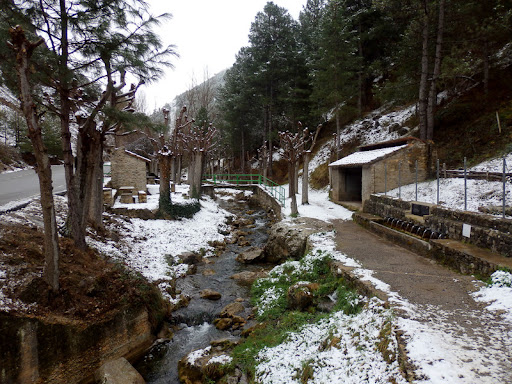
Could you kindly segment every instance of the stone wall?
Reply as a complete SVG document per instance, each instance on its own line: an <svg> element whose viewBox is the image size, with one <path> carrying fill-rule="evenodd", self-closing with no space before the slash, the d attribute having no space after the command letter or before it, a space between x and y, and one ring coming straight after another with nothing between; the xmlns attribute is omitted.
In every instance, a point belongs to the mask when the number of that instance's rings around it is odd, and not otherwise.
<svg viewBox="0 0 512 384"><path fill-rule="evenodd" d="M350 201L355 199L354 191L349 191L350 187L346 181L346 178L352 178L351 172L356 174L356 169L362 170L361 191L361 198L363 202L369 199L372 194L385 192L399 187L399 185L404 185L412 183L416 180L416 160L418 163L418 181L424 181L430 176L434 168L433 163L435 156L435 152L432 146L418 140L412 142L406 147L396 151L379 160L357 167L339 167L335 166L329 169L332 190L331 191L331 198L336 201Z"/></svg>
<svg viewBox="0 0 512 384"><path fill-rule="evenodd" d="M431 228L437 232L446 233L450 239L466 242L492 251L507 257L512 257L512 220L508 219L504 219L479 213L452 210L434 205L430 210L430 214L423 217L424 225ZM405 201L390 197L373 195L364 204L364 212L383 217L389 216L400 219L404 219L406 214L411 214L411 202ZM470 231L469 237L463 235L463 231L464 223Z"/></svg>
<svg viewBox="0 0 512 384"><path fill-rule="evenodd" d="M425 224L437 231L447 232L449 239L462 240L480 247L489 249L504 256L512 257L512 220L495 217L490 215L461 211L453 211L445 208L437 207L431 208L431 214L425 218ZM463 236L463 227L465 223L469 231L469 237Z"/></svg>
<svg viewBox="0 0 512 384"><path fill-rule="evenodd" d="M140 191L146 191L147 177L146 162L138 157L132 156L126 153L124 148L120 147L115 150L112 157L111 180L112 188L117 189L126 186L133 186L135 192Z"/></svg>
<svg viewBox="0 0 512 384"><path fill-rule="evenodd" d="M104 362L122 357L132 360L142 355L151 345L154 340L147 312L144 308L132 309L127 308L116 313L111 318L99 323L89 324L79 321L61 323L57 319L44 321L35 318L19 317L0 313L0 345L10 347L0 350L0 382L4 384L25 383L42 383L57 384L90 383L94 381L94 373Z"/></svg>
<svg viewBox="0 0 512 384"><path fill-rule="evenodd" d="M376 193L380 193L394 189L402 185L410 184L415 182L416 174L416 159L418 162L418 181L424 181L429 177L432 167L432 158L429 146L421 142L413 142L407 147L391 154L383 160L363 166L362 195L362 200L364 201L370 198L371 194Z"/></svg>

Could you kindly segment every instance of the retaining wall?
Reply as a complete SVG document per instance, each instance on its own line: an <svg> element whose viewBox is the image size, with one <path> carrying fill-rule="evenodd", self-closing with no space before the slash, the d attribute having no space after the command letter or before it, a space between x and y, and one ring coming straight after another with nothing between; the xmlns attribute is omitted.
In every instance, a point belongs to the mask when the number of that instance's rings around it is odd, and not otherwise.
<svg viewBox="0 0 512 384"><path fill-rule="evenodd" d="M104 362L123 357L132 360L143 354L154 340L147 312L144 308L127 308L119 311L109 319L102 322L90 324L78 321L63 322L56 319L39 320L35 318L19 317L0 313L0 345L9 347L0 349L0 382L4 384L25 383L77 383L84 384L94 382L94 373Z"/></svg>
<svg viewBox="0 0 512 384"><path fill-rule="evenodd" d="M434 231L446 233L450 239L461 241L496 252L506 257L512 257L512 220L497 217L480 213L452 210L438 206L432 206L429 215L423 217L424 225L433 229ZM364 212L384 217L390 216L400 219L405 219L406 215L410 215L412 203L387 196L372 195L369 200L365 201L363 210ZM465 226L466 234L463 230Z"/></svg>

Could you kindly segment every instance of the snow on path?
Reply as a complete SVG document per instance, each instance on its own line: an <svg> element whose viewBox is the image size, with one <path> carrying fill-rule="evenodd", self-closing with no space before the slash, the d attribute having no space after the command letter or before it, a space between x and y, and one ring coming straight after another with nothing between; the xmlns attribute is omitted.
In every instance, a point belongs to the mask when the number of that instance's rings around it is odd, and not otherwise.
<svg viewBox="0 0 512 384"><path fill-rule="evenodd" d="M511 360L512 342L512 305L506 306L512 300L502 300L496 309L504 311L507 316L503 317L499 313L483 310L465 310L447 311L438 306L412 304L398 293L391 290L389 285L373 276L373 271L364 269L359 262L335 250L334 233L328 233L315 236L315 246L332 254L336 260L355 268L354 273L362 279L370 282L377 288L387 293L390 302L397 311L396 325L403 331L407 346L408 356L416 368L419 379L415 382L428 384L455 383L460 384L512 382ZM501 289L509 289L505 294L512 295L512 288L493 287L483 289L489 298L489 291L496 293ZM472 300L468 292L468 301Z"/></svg>

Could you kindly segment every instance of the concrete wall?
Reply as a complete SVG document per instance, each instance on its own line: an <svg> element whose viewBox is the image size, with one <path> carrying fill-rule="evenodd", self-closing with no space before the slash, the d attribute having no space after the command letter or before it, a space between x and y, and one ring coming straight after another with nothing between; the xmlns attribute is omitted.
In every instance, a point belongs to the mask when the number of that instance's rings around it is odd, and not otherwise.
<svg viewBox="0 0 512 384"><path fill-rule="evenodd" d="M124 186L133 186L136 191L146 191L147 175L146 161L130 155L126 153L124 147L119 148L116 148L112 156L111 177L112 188L117 189Z"/></svg>

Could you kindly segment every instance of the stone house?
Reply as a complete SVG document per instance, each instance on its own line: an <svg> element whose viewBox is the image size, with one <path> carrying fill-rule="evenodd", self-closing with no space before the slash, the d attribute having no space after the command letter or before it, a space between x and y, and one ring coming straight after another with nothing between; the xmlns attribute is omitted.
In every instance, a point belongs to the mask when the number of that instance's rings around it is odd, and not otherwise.
<svg viewBox="0 0 512 384"><path fill-rule="evenodd" d="M111 180L112 188L117 189L128 186L133 187L134 192L142 191L146 192L147 188L147 177L151 161L150 159L129 151L123 147L119 147L114 150L111 161Z"/></svg>
<svg viewBox="0 0 512 384"><path fill-rule="evenodd" d="M433 145L413 137L407 137L399 139L359 147L359 151L334 162L329 165L329 170L331 185L331 198L335 201L356 201L363 202L369 198L371 194L386 192L399 186L416 182L416 160L418 165L418 181L423 181L430 177L434 168L435 155Z"/></svg>

